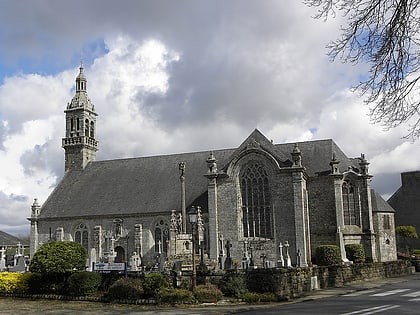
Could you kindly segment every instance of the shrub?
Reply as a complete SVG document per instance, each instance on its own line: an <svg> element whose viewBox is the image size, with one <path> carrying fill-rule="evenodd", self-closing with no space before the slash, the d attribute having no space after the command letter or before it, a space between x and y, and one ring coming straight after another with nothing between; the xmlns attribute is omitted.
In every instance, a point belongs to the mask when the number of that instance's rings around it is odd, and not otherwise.
<svg viewBox="0 0 420 315"><path fill-rule="evenodd" d="M184 289L170 288L162 288L157 295L157 302L161 304L190 304L195 302L194 296L192 292L188 290Z"/></svg>
<svg viewBox="0 0 420 315"><path fill-rule="evenodd" d="M61 294L65 293L65 287L66 279L71 273L42 273L32 272L28 274L28 291L33 294L53 293L57 293Z"/></svg>
<svg viewBox="0 0 420 315"><path fill-rule="evenodd" d="M74 273L68 278L67 282L68 288L67 287L69 295L82 296L87 295L91 295L97 292L98 288L100 285L102 280L100 274L93 272L89 272L83 271L85 272L78 272Z"/></svg>
<svg viewBox="0 0 420 315"><path fill-rule="evenodd" d="M244 293L247 291L246 286L246 284L243 276L239 274L236 274L226 273L223 277L219 284L219 287L225 296L238 298Z"/></svg>
<svg viewBox="0 0 420 315"><path fill-rule="evenodd" d="M144 292L141 279L139 278L121 278L113 283L109 288L107 295L111 300L126 299L131 299L133 300L138 299L142 296Z"/></svg>
<svg viewBox="0 0 420 315"><path fill-rule="evenodd" d="M24 274L13 272L0 272L0 293L24 293L28 291L28 280L30 275L28 274Z"/></svg>
<svg viewBox="0 0 420 315"><path fill-rule="evenodd" d="M278 301L276 294L268 292L264 293L250 292L245 292L241 297L246 303L250 303L267 302L274 302Z"/></svg>
<svg viewBox="0 0 420 315"><path fill-rule="evenodd" d="M216 302L222 299L223 295L222 291L215 285L211 284L206 284L204 285L198 285L195 290L194 295L197 300L202 303L209 303Z"/></svg>
<svg viewBox="0 0 420 315"><path fill-rule="evenodd" d="M158 273L150 273L145 276L143 282L144 294L147 296L156 296L156 295L163 286L165 282L164 276L162 274Z"/></svg>
<svg viewBox="0 0 420 315"><path fill-rule="evenodd" d="M325 266L341 264L341 255L339 247L335 245L321 245L316 248L315 253L315 259L317 264L320 265Z"/></svg>
<svg viewBox="0 0 420 315"><path fill-rule="evenodd" d="M62 273L71 272L75 270L84 270L86 262L86 252L84 248L81 244L75 242L61 241L44 243L36 252L30 264L30 272L47 273Z"/></svg>
<svg viewBox="0 0 420 315"><path fill-rule="evenodd" d="M360 244L347 244L349 245L345 245L345 247L347 258L355 263L364 263L365 261L365 254L363 246Z"/></svg>
<svg viewBox="0 0 420 315"><path fill-rule="evenodd" d="M270 269L260 268L258 269L249 270L246 275L246 281L247 289L252 292L264 293L269 292L277 292L281 290L281 284L285 273L288 273L283 269Z"/></svg>

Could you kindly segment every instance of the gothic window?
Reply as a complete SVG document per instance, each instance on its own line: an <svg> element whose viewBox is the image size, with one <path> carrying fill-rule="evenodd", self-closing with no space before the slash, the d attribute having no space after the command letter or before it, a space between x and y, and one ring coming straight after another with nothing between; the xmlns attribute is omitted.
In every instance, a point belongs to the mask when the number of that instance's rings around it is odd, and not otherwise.
<svg viewBox="0 0 420 315"><path fill-rule="evenodd" d="M77 118L76 122L76 126L77 130L80 130L80 118Z"/></svg>
<svg viewBox="0 0 420 315"><path fill-rule="evenodd" d="M253 162L244 169L241 175L242 214L243 232L243 237L250 237L273 238L271 206L271 199L269 183L267 172L261 164L257 162Z"/></svg>
<svg viewBox="0 0 420 315"><path fill-rule="evenodd" d="M85 121L85 136L89 136L89 121L87 118Z"/></svg>
<svg viewBox="0 0 420 315"><path fill-rule="evenodd" d="M89 235L88 230L85 224L84 225L83 223L78 226L77 226L74 237L75 242L80 243L87 251L88 249L88 239Z"/></svg>
<svg viewBox="0 0 420 315"><path fill-rule="evenodd" d="M355 192L355 188L353 184L347 181L345 181L342 186L343 209L344 217L344 224L347 225L360 225L360 217L358 213L358 209L356 201Z"/></svg>
<svg viewBox="0 0 420 315"><path fill-rule="evenodd" d="M70 128L73 132L74 128L74 120L72 117L70 120L70 124L71 126Z"/></svg>
<svg viewBox="0 0 420 315"><path fill-rule="evenodd" d="M94 138L94 123L93 120L90 124L90 137Z"/></svg>
<svg viewBox="0 0 420 315"><path fill-rule="evenodd" d="M383 228L386 229L391 229L390 219L389 215L384 215L383 218Z"/></svg>
<svg viewBox="0 0 420 315"><path fill-rule="evenodd" d="M167 253L169 237L169 227L168 223L164 222L164 220L160 220L160 221L156 223L154 231L155 248L155 252L158 253Z"/></svg>

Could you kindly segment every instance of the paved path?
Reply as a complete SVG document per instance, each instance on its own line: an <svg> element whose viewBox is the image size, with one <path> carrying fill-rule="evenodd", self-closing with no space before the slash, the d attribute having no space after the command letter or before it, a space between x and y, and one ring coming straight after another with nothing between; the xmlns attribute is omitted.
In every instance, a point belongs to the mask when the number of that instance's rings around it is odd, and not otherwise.
<svg viewBox="0 0 420 315"><path fill-rule="evenodd" d="M335 288L313 291L310 295L287 302L272 304L249 305L245 304L239 304L205 305L185 307L166 307L154 306L124 305L103 303L76 301L66 301L10 298L0 297L0 314L5 315L37 314L43 315L58 314L62 315L85 314L95 315L140 314L144 315L157 314L169 315L182 314L233 314L256 309L271 307L278 304L293 303L352 293L363 290L368 290L389 283L397 283L405 281L415 278L420 278L420 274L416 273L405 277L393 278L366 282L362 282L344 286L340 288Z"/></svg>

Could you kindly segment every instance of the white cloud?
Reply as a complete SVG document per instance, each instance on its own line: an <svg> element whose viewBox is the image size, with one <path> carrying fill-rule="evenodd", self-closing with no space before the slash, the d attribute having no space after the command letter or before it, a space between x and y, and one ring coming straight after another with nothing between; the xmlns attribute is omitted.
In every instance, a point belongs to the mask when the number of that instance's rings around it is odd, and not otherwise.
<svg viewBox="0 0 420 315"><path fill-rule="evenodd" d="M409 145L401 140L404 130L400 129L384 132L380 126L370 124L366 107L358 97L346 90L364 70L363 66L353 67L327 61L325 45L338 35L340 19L324 23L310 19L311 11L297 1L214 1L210 4L202 1L153 1L149 2L127 1L123 4L105 0L84 2L76 0L70 3L53 1L35 5L30 14L13 14L21 11L20 6L10 1L8 13L0 11L0 25L11 35L6 38L0 37L0 44L11 49L0 52L0 56L19 65L30 63L30 69L41 67L39 71L23 69L18 74L5 77L0 85L0 161L2 176L0 180L0 229L15 232L24 226L34 196L43 202L63 173L64 153L60 141L64 134L64 108L71 99L80 51L84 51L85 71L88 81L88 93L98 113L97 132L99 143L98 160L105 159L237 147L256 127L276 143L332 138L350 156L358 156L363 152L370 161L372 174L377 175L420 167L415 158L418 154L418 145ZM59 64L62 70L50 71L41 68ZM52 11L68 13L57 19L52 19ZM383 192L390 193L395 185L380 188Z"/></svg>

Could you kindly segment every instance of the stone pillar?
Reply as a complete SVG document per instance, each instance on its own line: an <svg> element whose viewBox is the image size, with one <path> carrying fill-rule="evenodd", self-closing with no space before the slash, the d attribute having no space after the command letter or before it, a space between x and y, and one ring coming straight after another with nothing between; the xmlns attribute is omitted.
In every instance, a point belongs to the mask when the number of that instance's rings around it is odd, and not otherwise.
<svg viewBox="0 0 420 315"><path fill-rule="evenodd" d="M295 220L295 247L294 249L297 254L298 250L301 254L295 257L300 260L296 262L297 266L306 267L308 259L308 254L310 251L310 244L307 243L308 235L309 231L307 231L308 227L308 214L305 208L306 204L306 182L303 168L301 162L301 154L297 144L296 144L293 150L292 155L293 164L292 168L293 192Z"/></svg>
<svg viewBox="0 0 420 315"><path fill-rule="evenodd" d="M100 259L101 257L102 259L102 227L99 225L94 227L94 246L96 253L96 257Z"/></svg>
<svg viewBox="0 0 420 315"><path fill-rule="evenodd" d="M209 241L208 239L209 257L211 259L217 259L219 254L218 233L218 225L217 192L217 180L218 174L216 160L212 151L207 160L208 168L208 172L206 176L208 179L208 208L209 222L208 226L209 230Z"/></svg>
<svg viewBox="0 0 420 315"><path fill-rule="evenodd" d="M143 255L142 248L143 250L142 241L142 225L140 224L135 224L134 227L134 244L136 253L142 257Z"/></svg>
<svg viewBox="0 0 420 315"><path fill-rule="evenodd" d="M182 233L186 233L187 229L186 224L186 220L187 216L186 211L186 199L185 180L185 162L180 162L179 165L180 176L181 190L181 207L182 227Z"/></svg>
<svg viewBox="0 0 420 315"><path fill-rule="evenodd" d="M348 262L346 255L344 241L343 233L344 223L343 204L342 193L342 189L343 175L335 172L332 176L333 180L335 200L336 219L337 229L336 231L337 235L337 244L340 248L341 258L343 262Z"/></svg>
<svg viewBox="0 0 420 315"><path fill-rule="evenodd" d="M362 229L365 253L368 260L375 262L377 261L376 246L376 239L373 226L372 200L371 193L371 180L372 176L368 174L368 166L369 164L365 158L364 154L361 154L360 162L359 164L361 171L362 178L362 182L360 190L361 220Z"/></svg>
<svg viewBox="0 0 420 315"><path fill-rule="evenodd" d="M30 257L32 258L38 248L39 244L38 222L38 217L40 213L40 209L41 207L39 204L37 199L35 198L33 203L31 207L31 216L29 220L31 225L30 240Z"/></svg>

